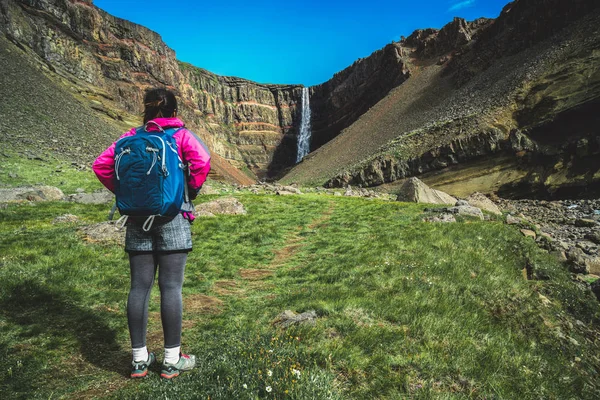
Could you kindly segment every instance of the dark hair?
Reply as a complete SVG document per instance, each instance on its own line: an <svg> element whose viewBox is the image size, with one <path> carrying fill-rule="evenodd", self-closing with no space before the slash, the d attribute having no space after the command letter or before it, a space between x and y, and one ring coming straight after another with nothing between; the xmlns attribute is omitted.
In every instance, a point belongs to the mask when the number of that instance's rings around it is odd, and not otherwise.
<svg viewBox="0 0 600 400"><path fill-rule="evenodd" d="M161 117L167 118L176 116L177 108L177 101L174 93L166 89L160 88L156 88L147 90L144 97L144 124L153 119Z"/></svg>

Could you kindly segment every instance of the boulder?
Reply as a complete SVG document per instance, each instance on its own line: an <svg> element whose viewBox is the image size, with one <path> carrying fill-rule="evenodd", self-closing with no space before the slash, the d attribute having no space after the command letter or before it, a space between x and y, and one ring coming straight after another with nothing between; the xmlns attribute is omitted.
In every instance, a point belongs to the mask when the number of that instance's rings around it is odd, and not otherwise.
<svg viewBox="0 0 600 400"><path fill-rule="evenodd" d="M207 195L219 194L220 192L221 191L214 189L212 186L205 184L201 187L200 194Z"/></svg>
<svg viewBox="0 0 600 400"><path fill-rule="evenodd" d="M589 273L592 274L596 275L600 275L600 257L595 256L597 257L591 257L587 258L586 263L586 264L589 269Z"/></svg>
<svg viewBox="0 0 600 400"><path fill-rule="evenodd" d="M482 212L479 208L467 205L463 205L459 206L451 207L444 210L453 214L471 217L475 217L483 220L484 216Z"/></svg>
<svg viewBox="0 0 600 400"><path fill-rule="evenodd" d="M497 205L484 195L480 193L476 192L471 195L466 199L469 204L473 206L489 212L496 215L503 215Z"/></svg>
<svg viewBox="0 0 600 400"><path fill-rule="evenodd" d="M581 219L576 219L574 223L576 227L594 227L598 224L596 220L591 219L579 218Z"/></svg>
<svg viewBox="0 0 600 400"><path fill-rule="evenodd" d="M590 241L585 240L581 240L576 243L576 247L577 247L581 249L586 253L592 255L592 254L596 254L598 247L599 246Z"/></svg>
<svg viewBox="0 0 600 400"><path fill-rule="evenodd" d="M506 218L506 223L509 225L517 225L521 223L521 219L516 217L514 217L510 214L508 214Z"/></svg>
<svg viewBox="0 0 600 400"><path fill-rule="evenodd" d="M49 186L39 186L35 187L1 188L0 190L0 202L30 201L57 201L62 200L65 196L61 190L55 187Z"/></svg>
<svg viewBox="0 0 600 400"><path fill-rule="evenodd" d="M571 248L566 254L568 262L569 270L574 273L587 274L590 272L587 258L582 250L578 248Z"/></svg>
<svg viewBox="0 0 600 400"><path fill-rule="evenodd" d="M205 203L200 204L196 206L196 216L211 216L206 213L212 214L212 216L220 214L227 215L245 215L247 212L244 207L243 204L233 197L227 197L218 199Z"/></svg>
<svg viewBox="0 0 600 400"><path fill-rule="evenodd" d="M283 186L281 189L284 191L293 193L294 194L303 194L300 190L293 186Z"/></svg>
<svg viewBox="0 0 600 400"><path fill-rule="evenodd" d="M413 177L406 180L400 189L397 197L397 201L422 203L437 204L456 204L457 199L443 192L430 188L418 178Z"/></svg>

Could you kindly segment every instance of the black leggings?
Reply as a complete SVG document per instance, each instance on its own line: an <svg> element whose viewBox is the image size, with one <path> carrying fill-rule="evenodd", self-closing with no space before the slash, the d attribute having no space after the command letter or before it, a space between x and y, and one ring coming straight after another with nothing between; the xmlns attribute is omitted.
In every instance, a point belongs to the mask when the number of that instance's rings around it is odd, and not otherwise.
<svg viewBox="0 0 600 400"><path fill-rule="evenodd" d="M165 253L161 254L141 253L130 253L131 286L128 298L127 309L128 324L131 338L132 348L138 348L146 346L146 334L148 318L148 304L157 269L158 269L158 278L161 295L161 319L163 328L165 349L180 346L181 342L182 310L182 289L187 253Z"/></svg>

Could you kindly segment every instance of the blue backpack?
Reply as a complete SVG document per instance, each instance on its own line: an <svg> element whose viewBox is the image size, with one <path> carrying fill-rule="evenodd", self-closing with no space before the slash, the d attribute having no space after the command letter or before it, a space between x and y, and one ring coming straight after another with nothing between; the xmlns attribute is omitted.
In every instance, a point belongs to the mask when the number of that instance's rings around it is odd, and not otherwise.
<svg viewBox="0 0 600 400"><path fill-rule="evenodd" d="M159 125L160 132L147 132L147 125L136 129L136 134L122 138L116 142L115 153L115 171L116 183L115 187L116 205L122 217L120 222L123 227L129 216L147 217L143 227L144 231L149 231L156 216L174 217L179 213L185 200L186 188L184 171L185 167L178 153L176 141L173 136L180 128L163 130Z"/></svg>

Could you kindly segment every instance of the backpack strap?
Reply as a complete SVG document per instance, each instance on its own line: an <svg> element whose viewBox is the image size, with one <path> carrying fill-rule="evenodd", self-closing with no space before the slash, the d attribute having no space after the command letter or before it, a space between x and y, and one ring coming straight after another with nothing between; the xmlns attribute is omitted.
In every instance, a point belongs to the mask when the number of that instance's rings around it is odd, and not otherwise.
<svg viewBox="0 0 600 400"><path fill-rule="evenodd" d="M149 121L145 124L144 129L147 133L148 131L148 126L152 124L158 127L159 131L161 132L165 132L165 131L161 125L156 122L151 120L152 121Z"/></svg>
<svg viewBox="0 0 600 400"><path fill-rule="evenodd" d="M180 157L180 159L181 163L184 174L185 179L184 180L184 200L185 204L190 202L189 189L187 183L187 173L188 169L187 165L183 164L183 162ZM184 127L179 127L177 128L169 128L163 131L166 134L172 137L178 132L182 129L184 129Z"/></svg>
<svg viewBox="0 0 600 400"><path fill-rule="evenodd" d="M172 137L179 131L182 129L183 129L183 127L180 127L176 128L169 128L161 131L168 135Z"/></svg>

